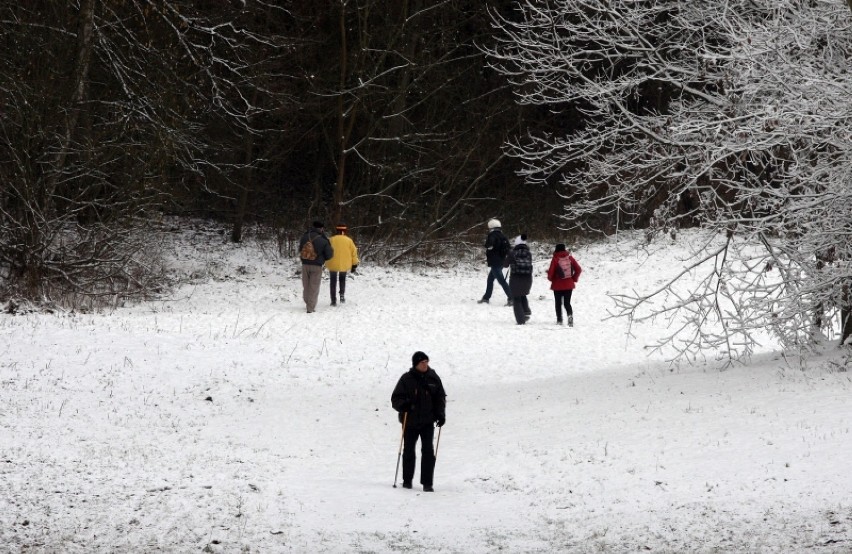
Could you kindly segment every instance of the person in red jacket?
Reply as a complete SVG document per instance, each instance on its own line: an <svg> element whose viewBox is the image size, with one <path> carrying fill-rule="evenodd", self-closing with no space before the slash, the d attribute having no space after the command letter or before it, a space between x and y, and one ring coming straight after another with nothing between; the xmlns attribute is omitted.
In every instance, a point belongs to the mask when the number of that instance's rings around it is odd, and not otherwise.
<svg viewBox="0 0 852 554"><path fill-rule="evenodd" d="M560 243L556 245L554 253L547 274L547 278L551 283L550 288L554 294L557 324L561 325L563 321L562 316L562 307L564 303L568 326L573 328L573 312L571 304L572 294L582 270L578 263L567 249L565 245Z"/></svg>

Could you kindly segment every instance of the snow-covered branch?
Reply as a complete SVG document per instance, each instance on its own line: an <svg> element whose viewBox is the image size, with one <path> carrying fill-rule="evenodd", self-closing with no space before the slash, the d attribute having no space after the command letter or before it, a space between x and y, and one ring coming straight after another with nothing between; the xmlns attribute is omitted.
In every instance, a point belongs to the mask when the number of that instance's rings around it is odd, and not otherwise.
<svg viewBox="0 0 852 554"><path fill-rule="evenodd" d="M556 114L570 115L573 126L561 134L527 136L507 144L507 151L524 163L521 173L529 182L559 182L565 202L563 218L566 229L575 227L610 232L621 227L649 228L649 237L659 230L700 225L712 236L737 237L737 244L720 263L716 249L697 254L692 272L707 264L708 274L686 293L675 293L676 281L652 293L640 291L616 296L617 314L632 317L653 298L667 296L668 301L656 306L647 317L678 314L691 324L669 337L672 344L690 328L696 334L680 346L685 354L707 344L747 352L752 328L769 327L788 345L804 345L838 329L836 314L850 318L852 198L852 111L848 108L852 77L846 68L852 54L851 11L837 2L744 0L716 3L669 1L556 0L548 3L520 0L516 14L492 14L498 44L488 51L490 63L514 85L520 103L547 106ZM734 334L744 350L726 346ZM710 318L724 333L709 332Z"/></svg>

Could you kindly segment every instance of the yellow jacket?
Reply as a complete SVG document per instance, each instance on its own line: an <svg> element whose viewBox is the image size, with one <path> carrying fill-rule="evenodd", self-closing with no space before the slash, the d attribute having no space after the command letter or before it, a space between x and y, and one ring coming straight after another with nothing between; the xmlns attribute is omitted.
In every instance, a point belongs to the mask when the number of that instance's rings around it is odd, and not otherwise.
<svg viewBox="0 0 852 554"><path fill-rule="evenodd" d="M349 236L342 234L333 235L330 240L334 253L333 257L325 262L325 265L328 270L334 272L347 272L351 270L353 266L359 264L356 247L353 240Z"/></svg>

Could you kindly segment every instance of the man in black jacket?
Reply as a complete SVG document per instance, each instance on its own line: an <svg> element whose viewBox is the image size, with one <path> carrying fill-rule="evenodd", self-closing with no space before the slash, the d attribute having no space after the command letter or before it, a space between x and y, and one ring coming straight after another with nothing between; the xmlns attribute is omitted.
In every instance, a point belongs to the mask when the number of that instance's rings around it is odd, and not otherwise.
<svg viewBox="0 0 852 554"><path fill-rule="evenodd" d="M324 232L324 224L320 221L314 221L312 227L307 230L301 238L299 244L299 249L302 266L301 274L303 287L303 299L306 305L307 313L313 313L317 305L324 263L333 257L333 249L328 238ZM307 252L303 249L308 242L312 242L312 248ZM304 254L310 255L305 259Z"/></svg>
<svg viewBox="0 0 852 554"><path fill-rule="evenodd" d="M493 285L495 280L499 283L507 297L507 305L512 306L512 297L509 286L506 281L502 271L504 261L510 249L508 240L503 233L501 229L501 224L499 220L493 218L488 221L488 226L489 232L485 241L486 259L489 270L486 289L485 293L478 303L489 303L493 290Z"/></svg>
<svg viewBox="0 0 852 554"><path fill-rule="evenodd" d="M433 476L435 461L435 455L433 447L434 425L441 427L445 422L446 395L440 379L436 372L429 367L429 357L419 350L412 357L412 368L401 376L392 394L391 400L392 406L399 414L400 422L404 422L403 438L404 442L403 455L403 487L411 490L417 456L415 451L417 440L421 439L421 474L420 481L425 492L433 492Z"/></svg>

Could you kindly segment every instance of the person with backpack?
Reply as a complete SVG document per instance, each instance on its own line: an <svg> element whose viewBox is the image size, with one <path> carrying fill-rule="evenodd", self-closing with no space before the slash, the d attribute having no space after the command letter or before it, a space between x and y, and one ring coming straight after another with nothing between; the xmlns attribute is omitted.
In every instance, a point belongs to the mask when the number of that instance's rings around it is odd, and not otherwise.
<svg viewBox="0 0 852 554"><path fill-rule="evenodd" d="M412 355L412 367L400 377L392 393L391 405L399 413L399 421L403 426L402 434L404 444L402 456L403 468L403 488L411 489L415 470L417 441L421 440L421 465L420 482L425 492L433 492L433 480L435 460L435 454L433 446L434 426L442 427L445 422L446 395L441 380L437 374L429 365L429 358L424 352L418 351Z"/></svg>
<svg viewBox="0 0 852 554"><path fill-rule="evenodd" d="M340 287L340 302L345 304L346 279L348 271L355 275L359 261L357 253L357 248L353 240L347 235L348 229L345 224L338 224L335 228L337 233L329 239L334 253L333 257L326 262L326 266L329 271L330 279L330 294L332 307L337 305L337 283L339 277Z"/></svg>
<svg viewBox="0 0 852 554"><path fill-rule="evenodd" d="M500 284L507 297L507 306L512 306L512 296L507 282L503 274L504 261L510 250L510 245L508 240L501 230L501 224L499 220L493 218L488 221L487 225L489 230L485 243L486 259L489 270L486 289L485 293L478 303L489 303L493 290L493 286L495 279Z"/></svg>
<svg viewBox="0 0 852 554"><path fill-rule="evenodd" d="M515 318L518 325L523 325L532 317L527 296L530 292L533 279L533 266L531 252L526 242L526 233L514 238L514 247L507 256L503 265L510 268L509 286L513 297L513 309Z"/></svg>
<svg viewBox="0 0 852 554"><path fill-rule="evenodd" d="M313 221L312 228L308 229L300 239L299 252L302 268L301 274L303 289L303 299L306 305L307 313L312 313L316 310L322 276L323 266L326 261L332 258L334 253L329 240L324 233L324 224L320 221Z"/></svg>
<svg viewBox="0 0 852 554"><path fill-rule="evenodd" d="M582 270L578 263L566 248L565 244L560 243L555 245L555 250L546 276L551 283L550 289L554 292L555 307L558 325L562 325L562 306L564 303L568 326L573 328L573 312L571 304L572 295Z"/></svg>

